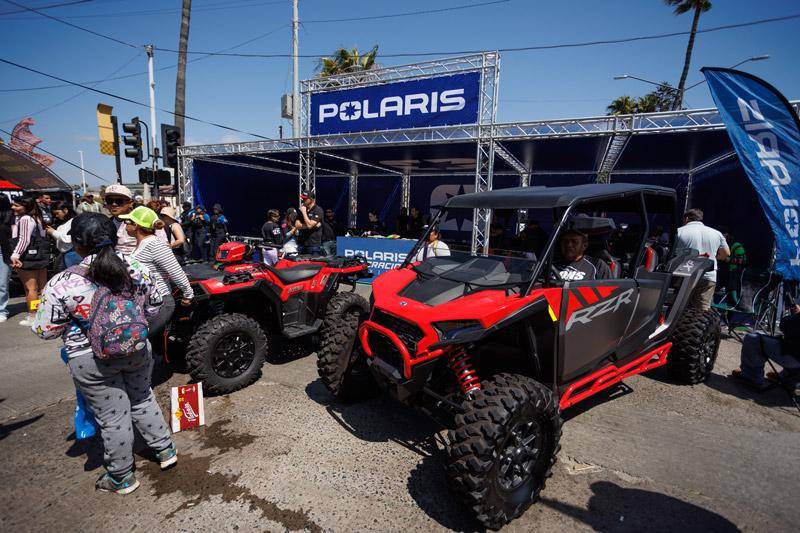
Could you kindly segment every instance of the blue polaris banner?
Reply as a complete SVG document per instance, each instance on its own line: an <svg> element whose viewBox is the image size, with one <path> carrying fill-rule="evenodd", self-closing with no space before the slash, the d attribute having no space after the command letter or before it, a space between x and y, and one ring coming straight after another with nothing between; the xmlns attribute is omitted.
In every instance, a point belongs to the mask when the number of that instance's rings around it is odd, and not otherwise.
<svg viewBox="0 0 800 533"><path fill-rule="evenodd" d="M478 122L480 83L480 72L472 72L445 76L312 94L310 105L310 135L320 135L462 124L473 124Z"/></svg>
<svg viewBox="0 0 800 533"><path fill-rule="evenodd" d="M760 202L775 236L776 247L775 270L786 279L796 280L800 278L800 121L786 98L768 83L747 73L730 69L704 68L703 72L733 145L745 170L759 197Z"/></svg>
<svg viewBox="0 0 800 533"><path fill-rule="evenodd" d="M400 266L417 241L406 239L392 239L345 237L337 237L337 255L347 257L364 256L369 263L369 271L373 274L373 278L368 278L363 281L371 283L374 278L387 271Z"/></svg>

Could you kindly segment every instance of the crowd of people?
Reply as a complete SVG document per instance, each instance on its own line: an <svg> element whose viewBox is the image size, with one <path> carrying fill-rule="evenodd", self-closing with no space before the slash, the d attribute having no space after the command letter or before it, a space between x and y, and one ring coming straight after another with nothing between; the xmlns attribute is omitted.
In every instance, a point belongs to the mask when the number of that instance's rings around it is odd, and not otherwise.
<svg viewBox="0 0 800 533"><path fill-rule="evenodd" d="M96 489L125 494L139 487L133 469L133 426L153 450L157 461L164 470L177 462L177 453L167 423L153 395L150 383L154 361L149 340L157 339L167 326L177 305L191 306L194 294L181 263L189 245L197 258L207 258L227 236L227 222L218 204L208 216L199 205L178 217L174 209L163 201L138 202L126 186L115 184L106 187L101 204L88 193L73 207L73 202L53 202L49 195L13 197L0 196L0 249L4 258L0 263L0 322L7 320L9 274L13 268L24 288L28 312L20 323L44 339L63 339L62 355L76 386L79 402L88 406L104 444L105 473L97 480ZM171 284L179 288L179 302L174 301Z"/></svg>
<svg viewBox="0 0 800 533"><path fill-rule="evenodd" d="M150 382L154 360L148 340L157 339L168 325L177 305L191 307L195 295L181 264L188 258L208 260L228 237L228 221L219 203L208 212L200 205L184 204L180 216L166 203L155 199L146 203L121 184L107 186L100 204L88 193L77 203L53 201L47 194L0 199L0 322L7 320L8 284L11 270L15 270L24 288L28 312L20 323L46 339L63 338L62 358L66 361L81 400L90 408L104 443L106 472L97 480L96 489L125 494L139 487L134 473L133 426L155 453L156 460L164 470L177 463L177 451L164 416L154 398ZM330 245L348 230L337 222L335 211L318 206L314 192L303 192L299 209L269 210L261 232L268 260L276 261L280 255L332 253ZM800 372L800 306L795 306L781 324L784 336L778 339L756 331L744 339L740 367L732 375L761 390L777 379L797 379ZM677 234L675 249L691 248L715 262L696 290L691 305L707 311L714 293L718 261L726 263L728 272L741 270L747 260L741 243L728 244L730 236L703 224L703 212L694 208L686 213ZM561 280L609 279L613 276L605 262L587 255L588 235L571 228L559 236L560 263L554 265ZM414 207L408 213L402 211L398 220L399 235L418 238L430 222ZM536 221L530 220L513 243L528 250L540 250L548 238ZM451 253L438 228L432 227L416 259L447 256ZM366 235L385 235L387 230L376 213L370 212ZM763 374L768 359L783 366L782 374ZM494 225L490 234L490 246L499 246L503 237Z"/></svg>

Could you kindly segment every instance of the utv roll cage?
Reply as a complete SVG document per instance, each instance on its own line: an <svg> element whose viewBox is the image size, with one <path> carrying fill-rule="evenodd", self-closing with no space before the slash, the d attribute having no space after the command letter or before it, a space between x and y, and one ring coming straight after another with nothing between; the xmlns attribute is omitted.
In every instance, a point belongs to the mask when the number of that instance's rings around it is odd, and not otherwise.
<svg viewBox="0 0 800 533"><path fill-rule="evenodd" d="M665 187L625 183L592 184L564 187L547 187L543 186L515 187L461 195L450 198L430 222L419 240L408 254L400 268L407 268L419 252L420 247L426 245L430 231L435 228L446 211L455 208L520 210L531 209L551 209L557 222L543 250L530 279L520 294L524 296L531 291L545 268L551 267L556 240L571 219L577 208L587 203L599 203L597 211L613 211L616 203L620 205L632 198L639 198L639 213L642 225L642 238L633 265L641 265L645 253L650 229L648 214L655 213L670 216L667 250L672 250L677 228L676 195L674 190ZM638 268L632 268L632 278L637 278ZM478 252L484 256L488 256L488 247ZM496 285L492 289L503 289L504 285ZM519 281L507 285L522 286ZM630 210L630 206L623 206L625 210Z"/></svg>

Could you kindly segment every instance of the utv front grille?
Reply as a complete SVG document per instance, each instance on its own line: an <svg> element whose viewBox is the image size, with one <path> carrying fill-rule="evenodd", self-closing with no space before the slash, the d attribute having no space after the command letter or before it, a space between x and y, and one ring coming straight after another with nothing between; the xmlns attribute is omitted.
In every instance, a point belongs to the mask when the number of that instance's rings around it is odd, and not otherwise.
<svg viewBox="0 0 800 533"><path fill-rule="evenodd" d="M382 334L374 331L369 332L368 342L373 354L392 366L398 369L403 369L403 359L401 354L395 345L386 337Z"/></svg>
<svg viewBox="0 0 800 533"><path fill-rule="evenodd" d="M395 333L405 345L412 357L417 354L417 344L423 338L424 334L420 328L413 324L404 320L400 319L376 309L373 313L371 320Z"/></svg>

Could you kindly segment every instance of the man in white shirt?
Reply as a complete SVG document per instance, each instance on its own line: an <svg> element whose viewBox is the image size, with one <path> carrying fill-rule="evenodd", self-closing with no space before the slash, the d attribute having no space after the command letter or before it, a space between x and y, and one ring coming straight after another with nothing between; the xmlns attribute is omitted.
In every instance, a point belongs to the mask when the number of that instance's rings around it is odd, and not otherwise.
<svg viewBox="0 0 800 533"><path fill-rule="evenodd" d="M684 225L678 229L675 247L676 251L687 249L696 249L701 256L710 258L714 264L713 270L705 273L692 294L689 305L694 308L705 310L709 309L713 299L716 282L717 260L725 261L730 255L730 249L722 233L703 224L703 212L699 209L690 209L684 215Z"/></svg>

